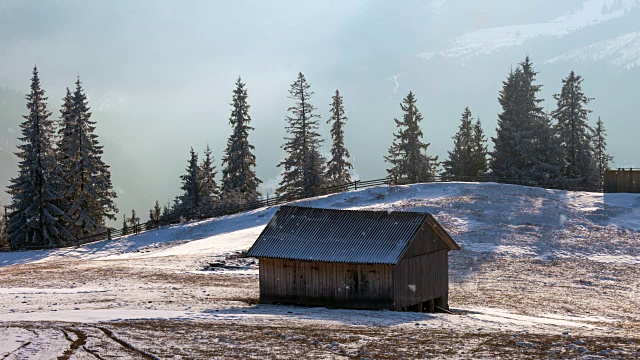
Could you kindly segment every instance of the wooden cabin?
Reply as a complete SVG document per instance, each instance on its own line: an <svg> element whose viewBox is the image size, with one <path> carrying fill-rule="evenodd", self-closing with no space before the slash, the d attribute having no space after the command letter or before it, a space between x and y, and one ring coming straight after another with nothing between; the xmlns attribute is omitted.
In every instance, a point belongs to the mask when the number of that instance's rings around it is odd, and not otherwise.
<svg viewBox="0 0 640 360"><path fill-rule="evenodd" d="M358 211L325 209L290 206L281 206L248 252L248 256L259 258L260 302L332 307L339 308L432 311L437 308L448 309L448 251L461 249L450 236L430 214L417 212Z"/></svg>

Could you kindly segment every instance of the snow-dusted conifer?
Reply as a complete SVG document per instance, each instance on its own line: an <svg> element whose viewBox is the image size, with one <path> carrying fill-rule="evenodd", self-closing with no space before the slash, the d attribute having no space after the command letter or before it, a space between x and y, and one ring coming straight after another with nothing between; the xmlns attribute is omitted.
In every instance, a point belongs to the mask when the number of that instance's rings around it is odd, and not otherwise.
<svg viewBox="0 0 640 360"><path fill-rule="evenodd" d="M496 131L496 137L492 139L494 143L494 150L490 154L492 158L490 166L494 176L501 180L525 182L558 182L560 175L560 164L558 142L549 119L540 105L541 100L536 96L542 86L535 84L536 73L528 56L515 71L511 71L500 92L499 101L503 110L498 117L498 127Z"/></svg>
<svg viewBox="0 0 640 360"><path fill-rule="evenodd" d="M349 161L350 155L344 143L344 128L347 118L345 114L343 98L337 89L332 99L331 108L331 116L327 121L331 126L331 136L332 140L331 157L327 165L327 176L332 186L345 184L351 182L351 177L349 172L353 167Z"/></svg>
<svg viewBox="0 0 640 360"><path fill-rule="evenodd" d="M585 96L581 89L582 77L571 71L567 78L562 80L563 85L560 93L553 96L557 102L557 108L552 114L557 121L556 130L560 140L563 161L562 174L567 183L584 185L595 185L598 180L592 140L593 131L588 122L588 115L591 111L585 108L592 99Z"/></svg>
<svg viewBox="0 0 640 360"><path fill-rule="evenodd" d="M96 122L91 119L91 114L86 96L78 78L73 94L67 88L67 93L63 100L57 150L57 157L62 169L65 182L64 193L65 199L68 205L65 210L70 220L69 228L76 237L80 238L104 231L106 219L115 219L116 207L114 201L117 195L113 190L110 175L109 166L104 163L102 159L103 150L94 131Z"/></svg>
<svg viewBox="0 0 640 360"><path fill-rule="evenodd" d="M319 152L319 148L322 141L318 132L318 115L314 114L316 108L311 105L310 100L314 93L309 90L310 86L301 72L296 81L291 85L289 98L295 101L294 106L290 107L291 116L287 116L288 125L286 129L289 135L285 138L286 142L282 147L287 153L287 157L276 166L284 168L283 177L276 192L278 196L300 192L311 195L326 185L325 166L326 161Z"/></svg>
<svg viewBox="0 0 640 360"><path fill-rule="evenodd" d="M147 222L146 229L148 230L156 228L159 226L162 214L162 210L159 204L158 200L156 200L154 207L149 210L149 221Z"/></svg>
<svg viewBox="0 0 640 360"><path fill-rule="evenodd" d="M452 151L448 151L449 158L442 163L444 170L442 174L443 178L454 180L463 180L472 176L476 176L478 174L473 172L473 155L474 149L473 138L474 132L472 120L473 120L471 112L467 106L463 112L458 132L453 137L454 143L454 147Z"/></svg>
<svg viewBox="0 0 640 360"><path fill-rule="evenodd" d="M473 126L472 141L471 140L472 152L472 176L479 176L485 174L488 170L487 153L487 140L484 133L479 116L477 120Z"/></svg>
<svg viewBox="0 0 640 360"><path fill-rule="evenodd" d="M594 159L596 164L597 174L597 182L601 187L604 182L604 175L606 170L609 170L609 165L612 160L613 162L613 157L608 154L606 149L607 145L606 140L606 131L604 127L603 122L599 116L596 125L593 131L593 137L592 135L594 154Z"/></svg>
<svg viewBox="0 0 640 360"><path fill-rule="evenodd" d="M123 220L122 231L122 235L128 235L129 233L129 229L128 222L127 218L125 214L123 214Z"/></svg>
<svg viewBox="0 0 640 360"><path fill-rule="evenodd" d="M231 135L228 140L224 156L222 160L224 167L222 171L222 192L221 197L227 201L232 203L239 202L241 203L255 201L261 194L258 190L258 186L262 181L257 177L254 169L256 165L256 158L253 152L256 148L248 142L249 131L255 129L250 126L251 118L249 114L249 110L250 106L247 102L247 91L244 84L238 77L232 99L232 110L229 122L233 130Z"/></svg>
<svg viewBox="0 0 640 360"><path fill-rule="evenodd" d="M519 138L515 135L518 128L519 120L517 114L518 108L517 95L519 84L522 80L522 72L518 67L514 72L512 69L507 78L503 83L503 87L499 94L498 101L502 107L502 111L498 116L498 126L496 129L496 137L492 139L495 148L490 153L491 157L490 168L494 176L499 179L519 179L523 177L520 169L522 165L520 162L522 157L517 146Z"/></svg>
<svg viewBox="0 0 640 360"><path fill-rule="evenodd" d="M191 147L190 154L190 158L186 170L186 174L181 176L182 184L181 188L184 192L177 203L177 215L189 219L195 218L198 214L201 201L200 196L200 186L199 181L200 177L199 175L200 171L198 161L198 155Z"/></svg>
<svg viewBox="0 0 640 360"><path fill-rule="evenodd" d="M402 120L394 119L399 131L394 136L394 140L389 150L389 155L384 157L385 161L390 163L393 166L387 170L389 178L396 183L413 183L430 181L434 178L437 165L437 157L431 157L426 154L427 149L430 143L422 143L423 133L420 127L420 122L424 119L416 106L417 101L413 93L409 92L400 105L403 112Z"/></svg>
<svg viewBox="0 0 640 360"><path fill-rule="evenodd" d="M203 160L199 170L198 190L200 199L199 208L199 214L206 215L211 213L219 200L219 190L215 180L216 172L216 167L213 163L214 159L209 145L207 145L204 154Z"/></svg>
<svg viewBox="0 0 640 360"><path fill-rule="evenodd" d="M533 65L528 55L520 64L523 76L520 90L523 101L521 115L523 119L522 125L525 131L520 144L523 148L532 148L532 152L525 156L525 162L530 162L532 166L524 168L526 180L552 185L558 185L561 181L561 156L558 138L549 117L540 104L544 100L537 98L542 86L535 83L537 72L533 70Z"/></svg>
<svg viewBox="0 0 640 360"><path fill-rule="evenodd" d="M130 229L131 229L133 233L135 233L139 232L139 223L140 219L137 215L134 208L133 210L132 208L131 216L128 220Z"/></svg>
<svg viewBox="0 0 640 360"><path fill-rule="evenodd" d="M25 120L21 125L22 135L20 139L23 143L18 146L19 152L15 154L20 158L18 176L12 179L8 191L12 198L8 223L9 240L13 248L36 247L51 247L62 246L73 241L73 236L64 225L66 220L64 211L58 207L63 197L57 187L64 182L60 175L60 169L56 161L53 147L54 127L53 121L49 119L51 112L47 111L45 92L41 87L37 69L34 67L30 93L27 96L27 107L30 114L23 116Z"/></svg>

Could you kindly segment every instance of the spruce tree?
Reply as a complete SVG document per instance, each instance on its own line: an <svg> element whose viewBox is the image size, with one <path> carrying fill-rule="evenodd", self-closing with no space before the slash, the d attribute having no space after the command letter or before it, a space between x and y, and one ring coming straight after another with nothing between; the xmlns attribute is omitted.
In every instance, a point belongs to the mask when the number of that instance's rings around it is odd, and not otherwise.
<svg viewBox="0 0 640 360"><path fill-rule="evenodd" d="M517 94L522 77L522 71L518 68L514 71L512 70L505 81L503 81L503 87L499 94L498 101L502 107L502 111L498 116L496 132L496 137L492 139L494 146L493 152L490 153L491 157L490 168L494 176L498 179L504 179L508 180L519 179L524 177L520 169L523 167L522 160L522 156L517 145L519 139L516 135L520 118L517 116L518 108Z"/></svg>
<svg viewBox="0 0 640 360"><path fill-rule="evenodd" d="M498 180L532 183L536 182L553 183L557 182L560 177L559 145L550 120L540 105L541 100L536 96L542 86L535 84L536 73L528 56L518 67L515 71L512 70L503 85L498 99L503 110L498 117L498 127L496 131L496 137L492 138L494 145L490 167L493 174Z"/></svg>
<svg viewBox="0 0 640 360"><path fill-rule="evenodd" d="M256 200L261 195L258 189L259 184L263 182L257 177L254 169L256 165L256 158L253 152L256 148L249 143L248 136L250 131L255 129L249 125L251 121L249 113L250 106L247 102L247 91L243 82L238 78L231 102L232 109L229 121L233 131L228 140L225 155L222 160L223 165L222 176L222 197L227 200L233 199L233 202L251 202Z"/></svg>
<svg viewBox="0 0 640 360"><path fill-rule="evenodd" d="M207 145L204 153L204 157L199 169L198 192L199 192L200 202L198 206L200 215L204 215L211 214L219 199L219 190L215 180L216 172L216 166L213 165L213 159L209 145Z"/></svg>
<svg viewBox="0 0 640 360"><path fill-rule="evenodd" d="M594 129L592 138L593 140L594 158L596 166L597 174L597 182L600 187L602 187L604 183L604 175L606 170L609 170L609 164L613 161L613 157L607 153L606 132L602 121L599 116Z"/></svg>
<svg viewBox="0 0 640 360"><path fill-rule="evenodd" d="M344 143L344 127L347 120L344 109L343 98L337 89L332 99L331 108L331 116L327 121L331 126L331 136L332 140L331 157L327 165L327 176L332 186L341 185L351 182L351 177L349 171L353 166L349 161L350 155Z"/></svg>
<svg viewBox="0 0 640 360"><path fill-rule="evenodd" d="M137 215L134 208L133 210L132 208L131 216L128 220L130 229L131 229L132 233L138 233L140 229L139 228L139 223L140 219Z"/></svg>
<svg viewBox="0 0 640 360"><path fill-rule="evenodd" d="M125 214L123 214L123 218L122 233L123 236L129 234L129 229L128 222L127 218Z"/></svg>
<svg viewBox="0 0 640 360"><path fill-rule="evenodd" d="M395 183L410 183L425 182L433 180L437 164L437 157L431 157L426 154L427 149L430 143L422 143L423 133L420 127L420 122L424 119L416 106L416 99L413 93L409 92L400 105L404 114L401 120L394 119L395 123L398 128L398 132L394 134L394 140L389 150L389 155L384 157L385 161L390 163L393 166L387 170L389 178Z"/></svg>
<svg viewBox="0 0 640 360"><path fill-rule="evenodd" d="M27 107L30 114L23 116L25 120L21 125L22 135L20 139L23 143L18 146L19 152L15 154L20 158L18 176L12 179L8 191L12 198L8 223L9 240L13 248L36 247L51 247L62 246L73 241L73 236L65 226L66 219L64 211L58 207L63 198L58 187L64 183L60 173L60 168L56 161L53 147L54 123L49 118L51 114L47 109L45 92L41 87L37 69L34 67L30 93L27 96Z"/></svg>
<svg viewBox="0 0 640 360"><path fill-rule="evenodd" d="M473 131L471 144L472 148L472 167L471 176L480 176L484 174L488 171L487 150L487 140L484 134L483 128L482 128L479 116L476 122L473 127Z"/></svg>
<svg viewBox="0 0 640 360"><path fill-rule="evenodd" d="M158 200L156 200L154 207L151 211L151 215L152 213L154 217L157 223L160 219L162 214L162 210L159 204Z"/></svg>
<svg viewBox="0 0 640 360"><path fill-rule="evenodd" d="M533 70L533 65L528 55L521 64L523 79L521 86L523 101L521 115L524 121L520 124L526 129L520 145L523 150L531 149L531 153L524 152L526 162L531 162L531 167L525 167L525 180L539 182L552 186L558 185L561 181L561 153L560 144L550 118L544 111L540 103L544 100L537 98L542 86L534 83L538 72Z"/></svg>
<svg viewBox="0 0 640 360"><path fill-rule="evenodd" d="M282 147L287 153L287 157L276 166L284 168L283 177L276 192L277 196L287 195L301 192L307 195L316 194L318 190L325 186L327 182L325 175L325 165L326 161L319 152L319 148L322 141L318 132L318 115L314 114L315 109L310 102L313 93L303 74L299 73L296 81L291 85L289 98L294 100L294 105L287 110L292 113L287 118L288 125L286 129L289 135L285 138L286 142Z"/></svg>
<svg viewBox="0 0 640 360"><path fill-rule="evenodd" d="M76 237L80 238L105 231L105 219L115 219L116 207L114 201L116 194L112 187L109 168L102 160L103 150L94 131L96 122L91 119L87 100L79 78L73 95L67 88L67 94L63 99L57 151L57 157L63 171L63 177L66 184L64 194L67 205L65 210L70 220L69 228Z"/></svg>
<svg viewBox="0 0 640 360"><path fill-rule="evenodd" d="M149 210L149 220L146 225L146 230L154 229L155 228L159 227L161 218L162 216L162 209L159 204L158 200L156 200L154 207Z"/></svg>
<svg viewBox="0 0 640 360"><path fill-rule="evenodd" d="M188 219L192 219L196 217L201 203L200 195L199 172L200 172L197 153L191 147L190 154L190 158L186 170L186 174L181 176L183 193L176 202L177 215Z"/></svg>
<svg viewBox="0 0 640 360"><path fill-rule="evenodd" d="M571 184L590 185L595 185L598 179L596 165L593 154L592 129L588 124L588 115L591 111L585 108L592 99L585 96L581 89L582 77L571 71L567 78L562 80L563 85L560 93L553 96L557 103L557 108L552 114L557 121L556 130L559 137L562 151L562 174L565 180Z"/></svg>
<svg viewBox="0 0 640 360"><path fill-rule="evenodd" d="M472 176L476 176L473 171L474 151L474 127L472 123L473 118L471 112L467 106L462 114L461 123L458 131L453 138L454 142L454 146L453 150L448 152L449 158L442 163L444 170L442 177L449 180L463 180Z"/></svg>

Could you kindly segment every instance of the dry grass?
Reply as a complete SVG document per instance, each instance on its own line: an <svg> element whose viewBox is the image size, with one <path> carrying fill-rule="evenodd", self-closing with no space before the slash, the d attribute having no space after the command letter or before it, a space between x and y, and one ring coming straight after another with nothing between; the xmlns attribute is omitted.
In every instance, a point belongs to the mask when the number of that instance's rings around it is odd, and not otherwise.
<svg viewBox="0 0 640 360"><path fill-rule="evenodd" d="M193 359L229 358L245 359L334 358L369 358L382 359L448 357L479 358L515 358L576 357L582 354L577 346L569 347L577 338L560 335L492 333L476 332L456 333L434 330L378 327L303 325L255 325L220 323L213 324L205 322L157 321L130 321L110 324L113 329L144 349L162 358L174 358L181 356ZM630 341L638 343L640 338L632 339L617 337L584 338L588 354L596 354L603 350L630 347ZM629 351L618 355L631 357L639 354Z"/></svg>

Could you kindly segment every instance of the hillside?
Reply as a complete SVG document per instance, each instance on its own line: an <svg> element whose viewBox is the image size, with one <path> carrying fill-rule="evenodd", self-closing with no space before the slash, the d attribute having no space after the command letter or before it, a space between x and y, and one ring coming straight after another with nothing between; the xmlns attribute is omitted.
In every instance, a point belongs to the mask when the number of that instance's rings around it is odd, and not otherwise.
<svg viewBox="0 0 640 360"><path fill-rule="evenodd" d="M90 358L89 349L102 355L151 354L163 358L179 355L188 358L225 354L241 357L279 356L342 357L356 356L383 357L457 356L461 357L595 355L634 356L640 345L640 312L637 305L640 299L640 195L572 192L489 183L446 183L372 188L299 201L298 205L344 209L374 209L392 211L425 211L431 213L463 248L450 254L450 302L457 315L339 310L255 304L258 297L257 266L235 259L241 266L238 270L204 271L208 264L249 247L278 208L271 207L211 220L184 224L76 248L0 254L0 340L0 356L42 358L67 351L84 339L81 347L71 351L78 358ZM128 347L113 339L124 340Z"/></svg>

